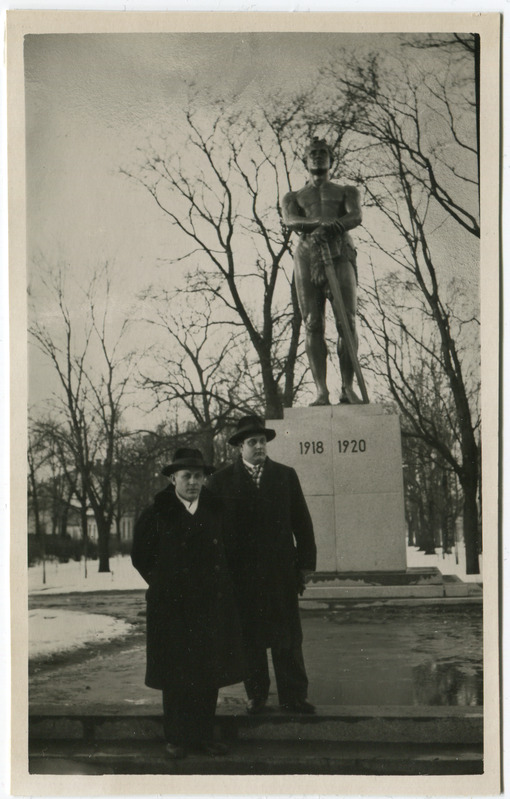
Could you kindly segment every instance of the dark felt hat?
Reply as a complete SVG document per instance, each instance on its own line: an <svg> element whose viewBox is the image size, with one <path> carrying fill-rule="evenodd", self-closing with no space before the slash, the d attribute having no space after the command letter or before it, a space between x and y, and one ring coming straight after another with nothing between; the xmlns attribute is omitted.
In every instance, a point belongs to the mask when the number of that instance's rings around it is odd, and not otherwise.
<svg viewBox="0 0 510 799"><path fill-rule="evenodd" d="M203 469L205 474L210 474L214 472L214 467L206 465L201 451L197 449L187 448L180 448L175 451L172 463L166 466L162 470L162 475L169 476L179 470L193 468L198 468Z"/></svg>
<svg viewBox="0 0 510 799"><path fill-rule="evenodd" d="M264 434L268 442L274 439L276 435L276 431L274 429L266 428L264 420L256 415L251 415L240 418L237 423L236 431L229 440L228 443L234 446L240 443L250 436L255 435Z"/></svg>

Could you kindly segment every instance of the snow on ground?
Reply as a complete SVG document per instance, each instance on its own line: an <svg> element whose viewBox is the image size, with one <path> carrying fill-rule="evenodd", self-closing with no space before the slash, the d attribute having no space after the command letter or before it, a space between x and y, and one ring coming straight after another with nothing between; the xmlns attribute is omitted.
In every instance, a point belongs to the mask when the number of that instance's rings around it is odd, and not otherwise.
<svg viewBox="0 0 510 799"><path fill-rule="evenodd" d="M50 655L54 653L67 651L90 644L94 645L100 642L105 642L129 632L132 625L122 620L116 619L106 615L85 613L56 609L34 609L29 612L29 658L34 659Z"/></svg>
<svg viewBox="0 0 510 799"><path fill-rule="evenodd" d="M436 550L436 555L426 555L422 552L418 551L416 547L407 547L407 568L437 567L442 574L455 575L465 582L476 582L481 583L483 580L483 556L479 557L480 574L470 575L466 575L466 565L465 550L463 546L458 546L450 555L445 555L440 548Z"/></svg>
<svg viewBox="0 0 510 799"><path fill-rule="evenodd" d="M43 567L41 563L28 568L28 589L30 594L57 594L75 592L111 590L122 590L143 589L147 587L145 582L133 566L129 556L118 555L110 558L110 573L98 573L98 561L87 560L87 574L85 578L85 566L84 561L79 562L59 563L55 561L48 561L45 567L47 582L43 583Z"/></svg>
<svg viewBox="0 0 510 799"><path fill-rule="evenodd" d="M53 561L46 563L46 583L43 582L43 566L39 564L28 569L28 585L30 594L58 594L89 591L146 589L146 583L133 566L129 557L120 555L110 558L110 573L98 573L98 561L88 561L86 578L84 562L80 563L73 561L63 565ZM436 567L444 574L454 574L466 581L482 582L482 575L465 575L465 555L463 547L458 547L457 554L445 555L438 549L435 555L425 555L414 547L407 547L407 564L409 568L424 567ZM480 569L482 570L481 559L480 557Z"/></svg>
<svg viewBox="0 0 510 799"><path fill-rule="evenodd" d="M29 612L29 658L36 658L112 639L127 633L132 626L128 623L106 615L82 613L73 611L46 609L34 609ZM133 566L129 557L120 555L110 558L111 573L98 573L98 561L88 561L86 578L84 562L78 563L73 561L66 564L51 562L46 563L46 582L43 584L43 566L39 564L28 569L29 593L33 595L56 594L91 591L144 589L146 584ZM465 575L465 556L463 548L459 548L457 554L445 555L438 549L435 555L425 555L414 547L409 547L407 551L407 563L409 568L424 567L437 567L443 574L455 574L465 581L481 582L482 575Z"/></svg>

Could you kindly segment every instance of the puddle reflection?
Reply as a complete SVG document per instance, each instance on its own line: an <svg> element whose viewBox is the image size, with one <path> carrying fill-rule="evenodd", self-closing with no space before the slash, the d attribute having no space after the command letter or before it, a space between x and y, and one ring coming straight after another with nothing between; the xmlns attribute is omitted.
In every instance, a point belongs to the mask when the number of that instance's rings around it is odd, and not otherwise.
<svg viewBox="0 0 510 799"><path fill-rule="evenodd" d="M483 704L483 666L482 607L473 605L461 607L424 606L420 607L380 607L351 608L320 615L308 621L305 638L305 659L310 665L310 682L313 687L313 699L319 704L438 706L479 706Z"/></svg>
<svg viewBox="0 0 510 799"><path fill-rule="evenodd" d="M483 704L483 678L481 668L461 668L454 664L430 662L415 666L413 670L414 691L416 704L426 705L471 706Z"/></svg>

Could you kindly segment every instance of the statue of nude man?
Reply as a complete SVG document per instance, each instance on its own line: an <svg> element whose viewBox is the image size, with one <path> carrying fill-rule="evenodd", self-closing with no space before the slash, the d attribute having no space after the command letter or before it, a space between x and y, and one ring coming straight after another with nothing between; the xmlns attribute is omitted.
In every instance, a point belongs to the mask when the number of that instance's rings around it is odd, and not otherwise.
<svg viewBox="0 0 510 799"><path fill-rule="evenodd" d="M283 199L283 221L288 228L301 234L294 256L295 275L298 300L305 327L305 347L318 394L312 405L329 405L329 394L326 382L327 350L325 339L325 302L332 299L320 255L320 242L327 240L356 348L358 344L356 329L357 291L356 251L348 231L359 225L362 219L359 191L353 186L336 184L330 181L329 176L333 159L331 149L325 141L315 138L306 150L306 164L311 180L300 190L288 193ZM338 336L337 348L342 380L341 402L354 404L362 402L353 389L354 368L346 348L340 323L335 313Z"/></svg>

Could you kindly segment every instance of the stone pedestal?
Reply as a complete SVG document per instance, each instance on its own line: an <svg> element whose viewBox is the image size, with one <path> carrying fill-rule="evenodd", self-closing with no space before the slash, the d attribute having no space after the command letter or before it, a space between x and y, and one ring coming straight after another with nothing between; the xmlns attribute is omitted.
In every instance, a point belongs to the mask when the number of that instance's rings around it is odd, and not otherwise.
<svg viewBox="0 0 510 799"><path fill-rule="evenodd" d="M398 416L386 414L381 406L368 404L353 406L345 405L286 409L284 420L267 420L267 426L276 429L277 438L267 446L270 458L296 468L313 520L318 550L317 572L341 572L402 571L406 568L405 524L400 425Z"/></svg>

